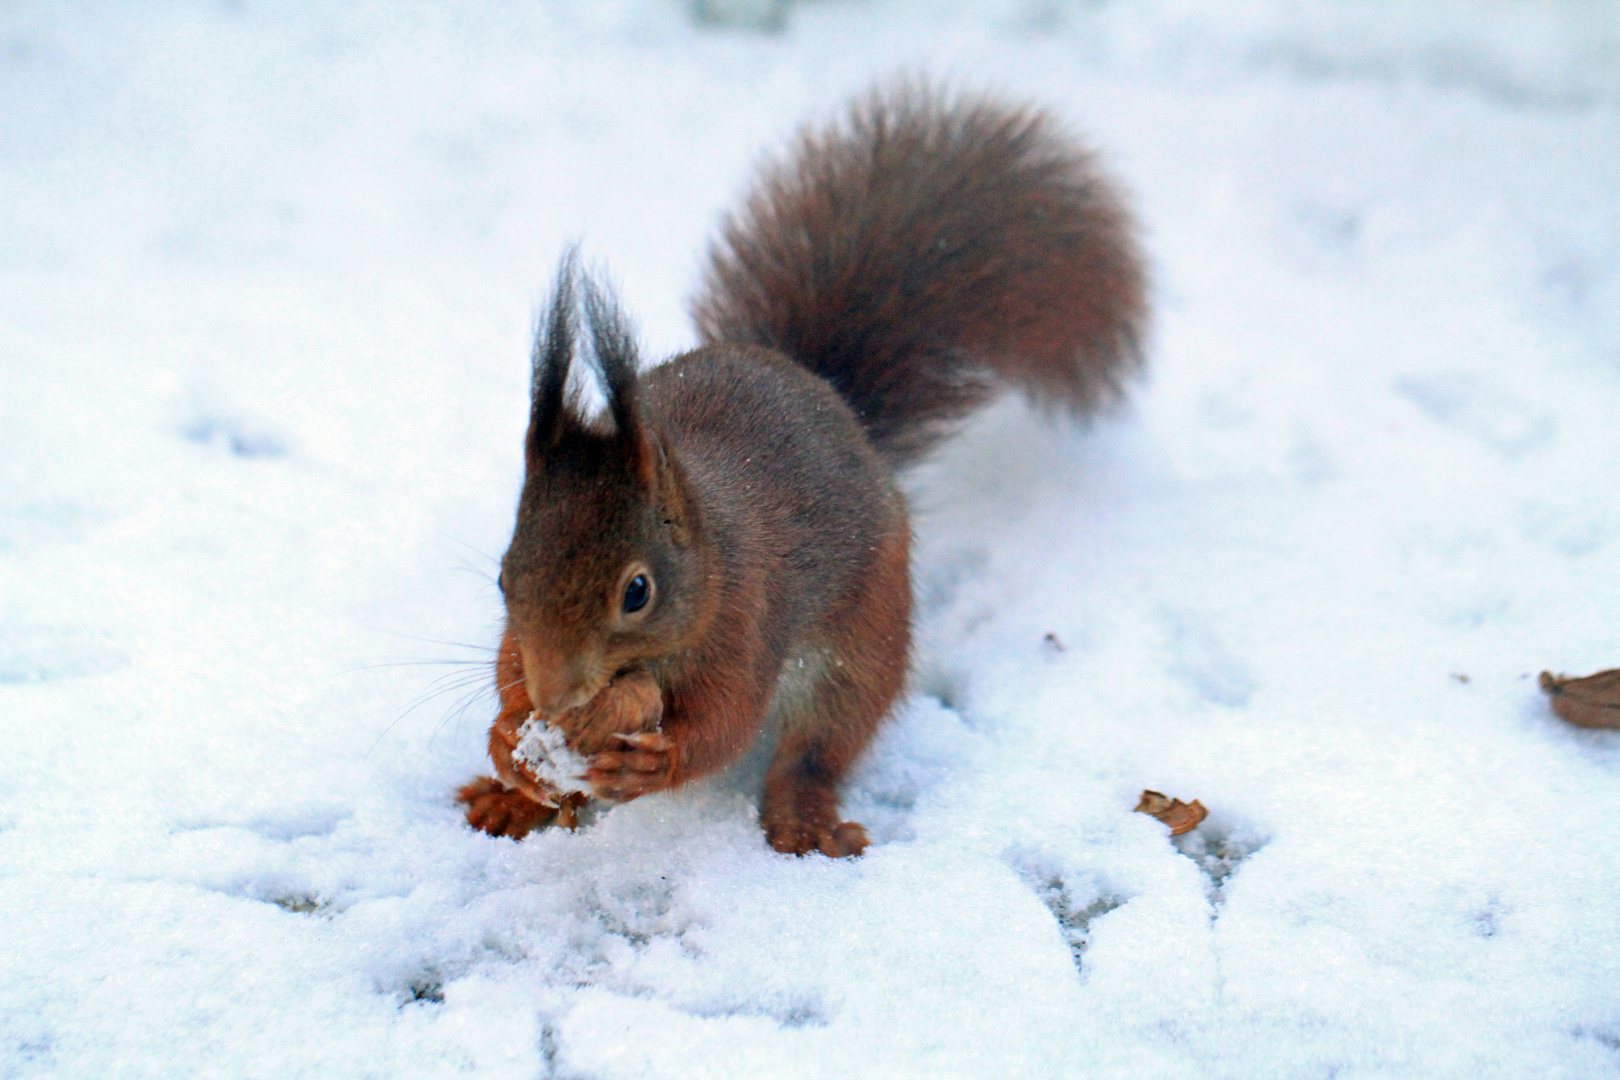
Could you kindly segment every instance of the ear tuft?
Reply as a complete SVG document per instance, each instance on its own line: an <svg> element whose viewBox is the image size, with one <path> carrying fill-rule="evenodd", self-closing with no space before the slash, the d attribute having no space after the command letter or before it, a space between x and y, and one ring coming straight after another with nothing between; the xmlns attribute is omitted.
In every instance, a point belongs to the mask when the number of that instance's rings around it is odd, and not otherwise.
<svg viewBox="0 0 1620 1080"><path fill-rule="evenodd" d="M629 321L609 290L591 277L584 276L580 285L586 321L590 329L594 364L600 376L609 411L621 440L637 445L641 444L640 419L636 407L638 355Z"/></svg>
<svg viewBox="0 0 1620 1080"><path fill-rule="evenodd" d="M638 356L630 323L609 290L581 266L577 245L571 245L562 255L544 323L535 337L531 386L531 416L525 456L531 467L559 442L565 429L596 427L577 415L578 403L567 393L570 370L579 345L581 307L590 345L588 361L598 374L616 436L639 468L651 466L637 406Z"/></svg>
<svg viewBox="0 0 1620 1080"><path fill-rule="evenodd" d="M577 245L569 245L561 258L544 322L537 332L532 355L530 422L526 442L526 459L531 466L556 442L566 421L565 393L577 335L576 280L579 274Z"/></svg>

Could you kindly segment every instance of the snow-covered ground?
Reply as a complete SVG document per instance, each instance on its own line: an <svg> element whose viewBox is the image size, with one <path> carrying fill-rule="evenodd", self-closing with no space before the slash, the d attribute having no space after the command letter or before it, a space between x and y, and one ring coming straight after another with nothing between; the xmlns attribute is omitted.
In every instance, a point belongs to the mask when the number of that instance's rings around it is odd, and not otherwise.
<svg viewBox="0 0 1620 1080"><path fill-rule="evenodd" d="M0 1077L297 1077L1588 1077L1620 1073L1620 734L1575 731L1550 715L1533 675L1620 665L1620 14L1600 2L1341 4L1177 2L800 3L771 31L717 3L63 5L0 1ZM505 547L520 474L528 332L558 253L571 237L613 272L654 356L692 342L684 311L707 234L760 153L879 75L908 65L1043 102L1090 137L1135 191L1156 279L1153 367L1124 410L1084 431L1054 430L1009 401L915 477L919 652L913 692L845 797L877 842L861 860L780 857L762 844L747 771L516 843L469 831L450 792L483 767L485 654L499 627L491 560ZM1210 821L1182 841L1131 808L1143 787L1206 803Z"/></svg>

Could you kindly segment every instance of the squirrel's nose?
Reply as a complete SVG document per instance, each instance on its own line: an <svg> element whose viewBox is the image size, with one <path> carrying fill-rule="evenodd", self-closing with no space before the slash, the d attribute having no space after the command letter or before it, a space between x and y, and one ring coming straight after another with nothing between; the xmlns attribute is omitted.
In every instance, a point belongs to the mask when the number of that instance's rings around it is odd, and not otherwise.
<svg viewBox="0 0 1620 1080"><path fill-rule="evenodd" d="M532 705L541 716L548 717L557 715L584 704L594 695L583 664L547 650L521 643L519 649L523 665L524 682Z"/></svg>
<svg viewBox="0 0 1620 1080"><path fill-rule="evenodd" d="M588 690L581 688L572 688L557 694L540 698L540 703L536 703L536 710L544 717L554 716L578 707L589 701L593 695ZM531 701L536 701L536 696L531 690Z"/></svg>

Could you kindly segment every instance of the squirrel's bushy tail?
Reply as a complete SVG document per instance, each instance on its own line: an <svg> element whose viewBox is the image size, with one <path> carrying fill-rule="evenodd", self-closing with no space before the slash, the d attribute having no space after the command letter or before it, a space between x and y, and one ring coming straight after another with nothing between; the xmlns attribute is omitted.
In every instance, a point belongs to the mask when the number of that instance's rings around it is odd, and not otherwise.
<svg viewBox="0 0 1620 1080"><path fill-rule="evenodd" d="M739 342L778 349L834 385L860 418L876 448L897 466L916 459L995 389L996 377L1024 387L1035 399L1083 414L1119 392L1122 380L1139 365L1146 318L1145 275L1131 220L1118 190L1098 172L1092 154L1061 133L1045 113L977 96L954 99L925 82L907 81L868 93L838 123L802 132L788 159L772 164L742 209L725 221L692 313L704 343Z"/></svg>

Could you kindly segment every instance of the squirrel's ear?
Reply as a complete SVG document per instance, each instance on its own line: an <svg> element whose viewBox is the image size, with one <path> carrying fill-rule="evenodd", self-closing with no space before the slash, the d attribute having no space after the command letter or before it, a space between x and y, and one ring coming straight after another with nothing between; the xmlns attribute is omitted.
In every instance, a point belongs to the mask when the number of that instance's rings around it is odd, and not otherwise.
<svg viewBox="0 0 1620 1080"><path fill-rule="evenodd" d="M617 438L634 463L638 474L650 489L656 478L656 458L638 406L637 352L628 320L610 293L588 277L582 281L583 304L592 339L592 352Z"/></svg>
<svg viewBox="0 0 1620 1080"><path fill-rule="evenodd" d="M577 274L577 249L571 247L563 256L544 323L537 332L532 357L531 392L531 412L525 447L526 462L531 468L556 442L566 421L565 392L574 351L577 328L575 281Z"/></svg>

